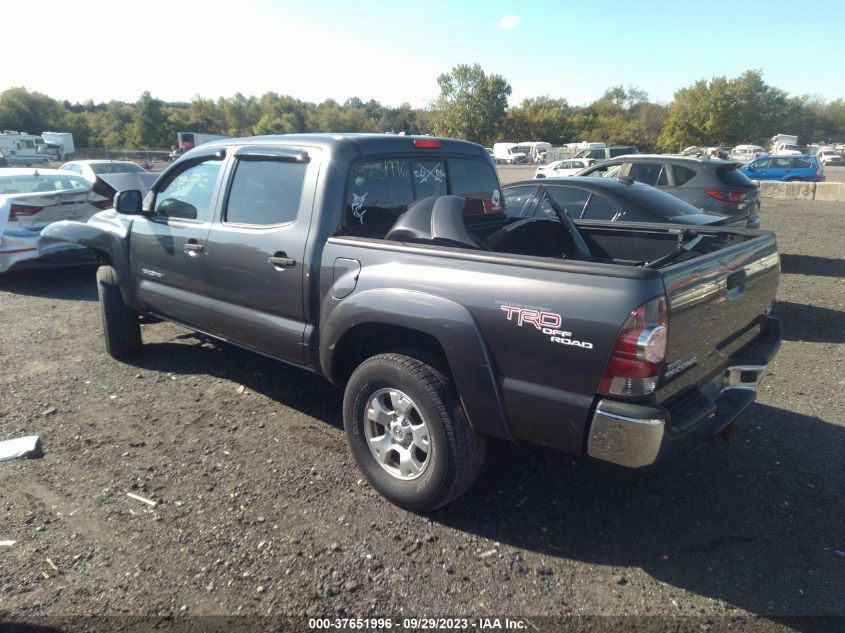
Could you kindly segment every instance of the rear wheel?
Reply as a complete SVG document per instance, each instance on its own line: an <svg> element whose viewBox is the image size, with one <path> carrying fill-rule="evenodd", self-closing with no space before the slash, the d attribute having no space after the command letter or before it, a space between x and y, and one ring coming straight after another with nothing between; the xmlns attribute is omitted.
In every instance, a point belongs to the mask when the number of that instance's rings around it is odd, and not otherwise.
<svg viewBox="0 0 845 633"><path fill-rule="evenodd" d="M430 511L447 504L459 497L473 484L484 462L485 440L470 427L450 379L431 365L411 355L388 353L369 358L354 371L347 385L344 398L344 425L350 448L359 468L370 483L379 493L398 506L417 512Z"/></svg>
<svg viewBox="0 0 845 633"><path fill-rule="evenodd" d="M134 355L139 351L142 343L140 331L139 314L130 308L124 303L120 290L116 270L111 266L100 266L97 272L97 285L102 317L105 343L107 352L113 357L117 359Z"/></svg>

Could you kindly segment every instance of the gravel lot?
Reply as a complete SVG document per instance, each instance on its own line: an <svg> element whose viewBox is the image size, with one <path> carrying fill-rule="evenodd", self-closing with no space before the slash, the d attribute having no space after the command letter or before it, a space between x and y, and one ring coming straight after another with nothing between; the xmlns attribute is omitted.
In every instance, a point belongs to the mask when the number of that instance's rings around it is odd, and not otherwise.
<svg viewBox="0 0 845 633"><path fill-rule="evenodd" d="M0 621L50 622L56 631L102 630L139 624L165 626L199 614L286 616L289 630L305 630L312 616L521 616L537 630L552 630L549 615L578 630L765 631L836 631L845 625L845 310L845 204L764 201L763 224L778 233L784 274L775 311L784 321L785 341L757 402L742 419L732 442L714 441L658 468L630 471L533 448L496 444L476 487L456 503L427 517L412 515L387 504L362 481L346 449L341 420L341 395L322 379L223 344L207 341L169 324L145 325L143 354L129 365L105 356L92 270L13 272L0 280L0 439L38 433L44 441L44 458L0 463L0 539L17 541L0 547ZM65 617L150 615L142 622L125 618L70 620ZM269 621L241 620L245 631L265 628ZM157 501L155 508L128 496L128 492ZM840 616L823 622L791 616Z"/></svg>

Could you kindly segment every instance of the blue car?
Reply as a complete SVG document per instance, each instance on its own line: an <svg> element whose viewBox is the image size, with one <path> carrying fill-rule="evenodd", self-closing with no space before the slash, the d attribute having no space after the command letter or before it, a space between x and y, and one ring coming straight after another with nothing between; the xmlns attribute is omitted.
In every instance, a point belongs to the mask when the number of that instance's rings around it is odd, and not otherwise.
<svg viewBox="0 0 845 633"><path fill-rule="evenodd" d="M800 181L820 182L825 180L823 168L817 157L813 155L804 154L800 155L775 155L758 157L741 167L740 171L753 180Z"/></svg>

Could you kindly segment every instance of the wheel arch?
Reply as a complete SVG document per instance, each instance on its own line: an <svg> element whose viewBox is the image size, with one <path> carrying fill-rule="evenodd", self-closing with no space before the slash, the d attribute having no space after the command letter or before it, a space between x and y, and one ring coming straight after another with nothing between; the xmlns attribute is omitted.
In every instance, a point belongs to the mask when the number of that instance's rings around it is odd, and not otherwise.
<svg viewBox="0 0 845 633"><path fill-rule="evenodd" d="M114 268L118 277L121 294L125 303L130 306L136 307L130 289L134 287L131 279L127 249L128 243L128 228L114 211L107 211L95 215L88 222L66 221L54 222L43 229L41 235L47 238L80 244L94 252L99 264L107 264Z"/></svg>
<svg viewBox="0 0 845 633"><path fill-rule="evenodd" d="M454 381L470 425L480 433L508 439L512 439L505 419L494 368L483 337L470 313L462 306L444 298L417 292L385 289L379 289L358 293L334 306L321 324L323 334L320 349L320 362L323 373L336 385L343 386L356 367L368 357L391 351L406 353L409 349L420 350L426 358L421 359L448 373Z"/></svg>

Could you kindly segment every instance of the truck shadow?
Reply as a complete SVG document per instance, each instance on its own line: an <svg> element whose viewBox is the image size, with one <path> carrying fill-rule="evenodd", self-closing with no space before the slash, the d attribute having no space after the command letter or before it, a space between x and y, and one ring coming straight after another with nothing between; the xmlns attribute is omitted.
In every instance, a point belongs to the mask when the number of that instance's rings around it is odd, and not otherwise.
<svg viewBox="0 0 845 633"><path fill-rule="evenodd" d="M155 372L189 375L202 374L228 380L323 422L342 429L342 392L329 383L325 378L237 347L220 342L199 334L187 332L177 338L188 341L197 340L200 344L185 344L165 342L144 345L140 355L125 361L136 367Z"/></svg>
<svg viewBox="0 0 845 633"><path fill-rule="evenodd" d="M98 300L96 285L96 266L90 265L59 268L53 268L14 270L0 275L0 292L7 292L28 296L77 301L79 300L94 301Z"/></svg>
<svg viewBox="0 0 845 633"><path fill-rule="evenodd" d="M845 343L845 313L840 311L818 306L776 300L773 306L772 314L783 321L783 340L818 342Z"/></svg>
<svg viewBox="0 0 845 633"><path fill-rule="evenodd" d="M785 274L792 274L818 276L845 277L845 259L837 259L806 255L799 255L783 253L780 256L781 268L781 272Z"/></svg>
<svg viewBox="0 0 845 633"><path fill-rule="evenodd" d="M463 498L432 517L444 525L556 558L577 560L593 564L639 568L659 581L766 616L845 614L842 592L845 582L842 533L845 517L842 500L845 489L845 429L825 421L757 403L744 416L730 446L719 439L650 469L633 471L532 448L496 446L478 484Z"/></svg>

